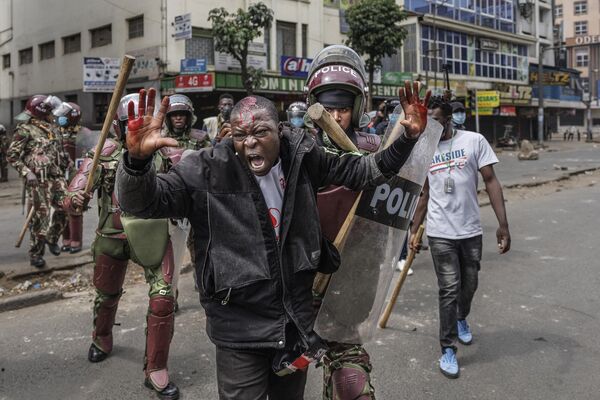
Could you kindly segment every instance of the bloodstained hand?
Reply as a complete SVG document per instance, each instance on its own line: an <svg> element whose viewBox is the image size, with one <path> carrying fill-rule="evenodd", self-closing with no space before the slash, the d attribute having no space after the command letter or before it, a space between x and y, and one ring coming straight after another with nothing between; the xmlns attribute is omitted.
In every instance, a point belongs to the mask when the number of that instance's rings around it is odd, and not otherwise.
<svg viewBox="0 0 600 400"><path fill-rule="evenodd" d="M177 147L178 143L176 139L172 138L162 137L161 132L164 120L169 103L169 97L165 96L162 100L158 113L154 117L154 106L156 91L154 88L150 88L148 94L146 103L146 93L145 89L141 89L139 93L139 103L137 117L135 111L135 104L132 100L128 105L128 126L126 138L127 148L131 157L138 159L148 159L159 149L165 147Z"/></svg>
<svg viewBox="0 0 600 400"><path fill-rule="evenodd" d="M427 91L423 102L419 97L419 83L415 81L413 84L413 88L411 89L410 81L405 81L405 87L399 89L399 97L401 105L404 111L405 119L399 122L406 128L406 136L412 139L417 139L425 129L427 122L428 105L431 94L430 90Z"/></svg>

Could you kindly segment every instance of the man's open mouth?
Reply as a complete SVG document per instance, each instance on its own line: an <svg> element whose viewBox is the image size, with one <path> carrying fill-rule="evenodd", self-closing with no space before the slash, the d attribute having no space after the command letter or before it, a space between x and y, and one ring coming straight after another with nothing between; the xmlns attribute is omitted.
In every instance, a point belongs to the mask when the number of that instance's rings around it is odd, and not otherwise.
<svg viewBox="0 0 600 400"><path fill-rule="evenodd" d="M255 154L247 155L247 159L251 169L255 170L259 170L264 167L265 163L265 161L264 157Z"/></svg>

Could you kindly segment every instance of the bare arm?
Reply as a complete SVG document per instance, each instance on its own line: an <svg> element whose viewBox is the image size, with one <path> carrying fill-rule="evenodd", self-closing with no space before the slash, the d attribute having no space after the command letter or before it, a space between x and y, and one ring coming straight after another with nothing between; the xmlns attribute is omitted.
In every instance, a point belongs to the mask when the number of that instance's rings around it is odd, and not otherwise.
<svg viewBox="0 0 600 400"><path fill-rule="evenodd" d="M496 232L499 252L501 254L508 252L510 249L511 241L504 202L502 187L496 176L492 165L488 165L481 168L480 172L484 181L491 205L495 213L498 220L499 226Z"/></svg>
<svg viewBox="0 0 600 400"><path fill-rule="evenodd" d="M409 244L410 249L417 252L421 249L421 242L414 240L414 236L417 232L418 228L423 222L427 213L428 202L429 198L429 182L427 177L425 182L414 214L410 231Z"/></svg>

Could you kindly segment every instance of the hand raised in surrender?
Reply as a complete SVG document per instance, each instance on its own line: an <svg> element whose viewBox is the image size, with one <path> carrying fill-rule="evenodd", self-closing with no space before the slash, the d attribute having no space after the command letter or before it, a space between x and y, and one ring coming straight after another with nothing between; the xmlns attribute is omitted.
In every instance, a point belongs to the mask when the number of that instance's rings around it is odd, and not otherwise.
<svg viewBox="0 0 600 400"><path fill-rule="evenodd" d="M169 103L169 97L165 96L161 103L158 113L154 117L154 106L156 91L154 88L150 88L148 94L146 103L146 93L145 89L141 89L139 95L139 103L137 117L135 111L135 103L131 101L128 105L128 126L126 138L127 146L130 156L137 159L146 159L151 157L153 153L163 147L177 147L178 143L176 139L172 138L162 137L161 132L164 120Z"/></svg>

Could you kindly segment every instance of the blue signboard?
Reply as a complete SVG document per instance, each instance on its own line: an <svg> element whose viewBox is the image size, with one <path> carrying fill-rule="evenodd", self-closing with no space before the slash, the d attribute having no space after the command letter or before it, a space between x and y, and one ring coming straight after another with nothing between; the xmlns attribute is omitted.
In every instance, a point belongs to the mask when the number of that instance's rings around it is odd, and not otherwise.
<svg viewBox="0 0 600 400"><path fill-rule="evenodd" d="M281 76L307 77L311 65L313 60L306 58L285 56L281 56L280 63Z"/></svg>
<svg viewBox="0 0 600 400"><path fill-rule="evenodd" d="M180 65L180 74L192 74L205 73L207 69L206 63L206 59L202 58L198 59L182 59Z"/></svg>

